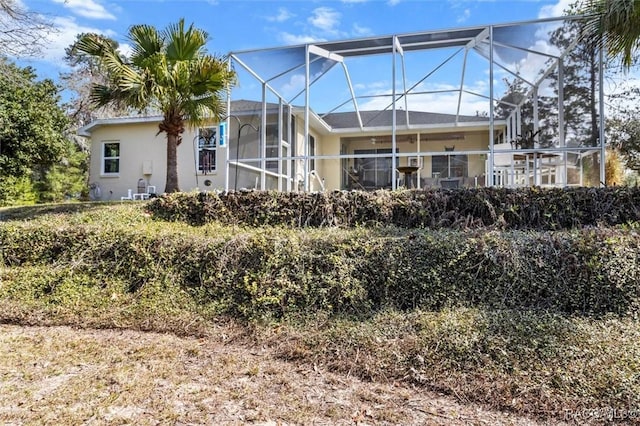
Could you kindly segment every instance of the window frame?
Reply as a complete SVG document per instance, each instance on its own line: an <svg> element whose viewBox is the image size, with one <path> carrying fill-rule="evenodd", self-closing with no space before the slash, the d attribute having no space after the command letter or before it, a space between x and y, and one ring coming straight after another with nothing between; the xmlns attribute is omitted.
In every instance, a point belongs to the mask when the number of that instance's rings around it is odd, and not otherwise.
<svg viewBox="0 0 640 426"><path fill-rule="evenodd" d="M431 157L431 163L432 175L438 173L439 178L447 178L466 177L468 176L469 156L465 154L445 154L441 155L435 155ZM452 164L456 162L458 164Z"/></svg>
<svg viewBox="0 0 640 426"><path fill-rule="evenodd" d="M209 126L199 127L197 130L197 148L196 167L197 173L201 175L214 174L217 172L217 154L219 146L219 125L214 126ZM201 153L206 149L208 151L213 160L213 164L209 169L205 170L201 163L202 157ZM213 138L214 142L207 144L201 144L202 137L200 133L204 130L213 130L215 137Z"/></svg>
<svg viewBox="0 0 640 426"><path fill-rule="evenodd" d="M314 136L310 133L309 135L308 146L308 157L315 157L316 153L316 140ZM315 171L316 163L315 158L309 158L309 172L314 171Z"/></svg>
<svg viewBox="0 0 640 426"><path fill-rule="evenodd" d="M107 140L101 142L101 175L109 177L111 176L115 177L120 175L121 166L120 162L122 155L121 142L118 140ZM117 144L117 156L106 156L106 146L113 144ZM117 171L113 172L107 171L106 164L107 161L112 161L117 160Z"/></svg>
<svg viewBox="0 0 640 426"><path fill-rule="evenodd" d="M279 131L277 122L273 123L267 123L265 130L266 140L266 146L265 150L266 154L266 169L269 171L276 172L278 171L279 145L278 137Z"/></svg>

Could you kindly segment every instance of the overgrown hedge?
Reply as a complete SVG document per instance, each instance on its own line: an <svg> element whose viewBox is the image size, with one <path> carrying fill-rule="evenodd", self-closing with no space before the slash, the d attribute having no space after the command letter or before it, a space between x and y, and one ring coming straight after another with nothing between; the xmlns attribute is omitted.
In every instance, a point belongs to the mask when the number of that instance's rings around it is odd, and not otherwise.
<svg viewBox="0 0 640 426"><path fill-rule="evenodd" d="M217 311L245 318L276 317L317 311L366 315L384 308L437 310L444 307L465 306L495 308L542 309L559 313L600 315L608 313L637 316L640 309L640 237L636 231L602 228L554 232L508 231L481 231L374 229L341 230L336 228L299 230L280 228L238 229L213 237L210 230L199 237L191 233L159 233L139 228L104 228L87 225L49 226L45 224L5 223L0 225L0 265L16 270L22 266L45 265L65 273L43 278L37 291L45 295L55 290L61 278L76 274L95 277L88 285L115 279L127 283L129 293L151 283L168 281L178 284L200 303L216 306Z"/></svg>
<svg viewBox="0 0 640 426"><path fill-rule="evenodd" d="M367 379L418 383L457 398L552 421L603 420L566 416L576 413L611 412L630 413L638 404L640 392L640 328L637 321L640 303L640 237L634 227L583 228L564 231L436 230L384 227L351 229L227 226L214 222L195 227L182 223L155 220L143 213L142 203L86 203L0 210L0 321L19 324L130 328L227 339L248 339L248 344L274 348L276 356ZM224 314L240 319L282 317L282 321L254 322L238 328Z"/></svg>
<svg viewBox="0 0 640 426"><path fill-rule="evenodd" d="M584 188L559 188L545 189L534 187L516 189L494 188L482 188L447 190L380 191L376 192L342 191L315 193L290 193L266 191L215 193L179 193L162 196L150 202L147 207L154 217L175 221L184 221L193 225L200 225L213 221L229 224L244 224L253 226L276 225L299 227L315 227L332 226L351 227L359 225L392 225L407 228L476 228L554 230L601 225L609 226L640 221L640 189L628 187Z"/></svg>

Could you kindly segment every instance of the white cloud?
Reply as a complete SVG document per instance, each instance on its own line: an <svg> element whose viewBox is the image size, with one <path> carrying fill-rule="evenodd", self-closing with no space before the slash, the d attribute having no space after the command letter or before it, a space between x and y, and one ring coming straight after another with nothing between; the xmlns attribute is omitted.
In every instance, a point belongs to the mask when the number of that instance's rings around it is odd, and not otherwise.
<svg viewBox="0 0 640 426"><path fill-rule="evenodd" d="M281 32L279 37L285 45L295 45L311 43L325 41L324 39L310 35L296 35L285 32Z"/></svg>
<svg viewBox="0 0 640 426"><path fill-rule="evenodd" d="M388 0L387 3L390 6L394 6L400 3L401 0Z"/></svg>
<svg viewBox="0 0 640 426"><path fill-rule="evenodd" d="M463 23L467 21L470 17L471 13L470 9L466 8L462 13L457 19L457 23Z"/></svg>
<svg viewBox="0 0 640 426"><path fill-rule="evenodd" d="M321 30L329 32L333 32L336 26L339 25L340 19L340 13L331 8L327 7L320 7L313 10L313 15L308 18L308 22L315 27Z"/></svg>
<svg viewBox="0 0 640 426"><path fill-rule="evenodd" d="M333 9L328 7L320 7L313 10L311 15L307 19L308 25L303 24L306 28L302 34L294 34L284 31L279 34L279 39L288 45L304 44L325 41L329 39L344 38L352 36L359 37L372 35L372 31L370 28L354 23L349 31L340 29L340 22L341 14Z"/></svg>
<svg viewBox="0 0 640 426"><path fill-rule="evenodd" d="M101 3L96 0L52 0L56 3L58 3L69 9L74 13L85 18L98 19L116 20L116 17L105 8Z"/></svg>
<svg viewBox="0 0 640 426"><path fill-rule="evenodd" d="M575 0L558 0L558 3L550 5L546 5L541 8L538 17L541 19L555 17L560 17L566 15L565 11L569 9L571 5L575 3Z"/></svg>
<svg viewBox="0 0 640 426"><path fill-rule="evenodd" d="M133 49L131 45L126 43L119 43L118 48L118 52L126 57L130 57L133 53Z"/></svg>
<svg viewBox="0 0 640 426"><path fill-rule="evenodd" d="M352 27L352 31L353 35L358 36L368 36L373 35L373 31L369 28L358 25L360 24L354 23Z"/></svg>
<svg viewBox="0 0 640 426"><path fill-rule="evenodd" d="M44 60L58 66L62 66L65 53L65 49L75 42L78 34L91 32L103 34L113 38L116 34L111 31L105 31L100 29L87 26L83 26L77 23L75 19L71 17L58 17L54 19L54 24L59 31L48 35L47 40L47 48L44 52Z"/></svg>
<svg viewBox="0 0 640 426"><path fill-rule="evenodd" d="M343 2L341 3L349 4L360 3L364 3L368 1L369 0L340 0Z"/></svg>
<svg viewBox="0 0 640 426"><path fill-rule="evenodd" d="M267 16L266 19L271 22L284 22L290 19L295 16L295 15L290 12L285 8L282 7L278 9L278 13L276 15L272 16Z"/></svg>
<svg viewBox="0 0 640 426"><path fill-rule="evenodd" d="M456 114L459 100L458 86L442 83L422 83L413 90L414 93L419 92L431 92L440 91L440 93L431 93L409 94L407 100L409 110L432 112L447 114ZM465 115L476 115L476 112L488 112L489 108L489 104L488 100L481 97L465 94L462 98L460 106L460 114ZM388 107L391 102L390 91L388 88L383 90L371 90L368 94L380 96L364 103L359 106L363 110L380 110ZM473 92L484 94L487 90L487 82L479 81L469 85L465 85L465 89ZM404 98L400 103L404 106Z"/></svg>

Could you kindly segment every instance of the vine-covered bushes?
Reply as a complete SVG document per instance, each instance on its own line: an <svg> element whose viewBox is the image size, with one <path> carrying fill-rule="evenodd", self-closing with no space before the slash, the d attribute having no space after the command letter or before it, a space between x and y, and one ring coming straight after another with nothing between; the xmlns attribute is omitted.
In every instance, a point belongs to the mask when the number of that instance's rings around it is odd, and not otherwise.
<svg viewBox="0 0 640 426"><path fill-rule="evenodd" d="M288 193L265 191L214 193L178 193L162 196L150 202L146 208L156 217L167 220L179 220L195 225L216 221L228 224L244 224L253 226L278 225L301 227L320 227L333 226L350 227L360 225L392 225L407 228L477 228L555 230L600 225L619 225L640 220L640 189L628 187L586 188L556 188L546 189L534 187L516 189L494 188L482 188L447 190L380 191L376 192L344 191L313 193Z"/></svg>
<svg viewBox="0 0 640 426"><path fill-rule="evenodd" d="M571 413L611 412L611 406L623 414L638 405L640 357L640 237L634 226L596 227L554 231L479 229L408 229L397 227L314 228L227 226L215 221L196 227L180 222L163 222L144 214L142 203L85 203L2 210L0 220L0 322L36 325L70 325L76 327L127 328L247 341L258 347L272 347L281 358L371 380L406 381L500 410L508 410L544 421L581 421ZM272 321L244 321L265 318Z"/></svg>
<svg viewBox="0 0 640 426"><path fill-rule="evenodd" d="M468 307L541 309L559 313L637 315L640 310L640 237L635 231L601 228L549 232L511 231L404 230L399 228L345 230L337 228L300 230L280 228L228 228L217 236L203 228L200 236L189 233L159 233L133 228L125 230L78 225L58 226L23 224L3 224L0 228L0 265L13 268L28 265L46 265L93 277L122 280L132 294L149 283L168 280L184 289L200 303L216 306L219 311L244 318L285 316L316 311L362 315L385 308L437 310L447 307Z"/></svg>

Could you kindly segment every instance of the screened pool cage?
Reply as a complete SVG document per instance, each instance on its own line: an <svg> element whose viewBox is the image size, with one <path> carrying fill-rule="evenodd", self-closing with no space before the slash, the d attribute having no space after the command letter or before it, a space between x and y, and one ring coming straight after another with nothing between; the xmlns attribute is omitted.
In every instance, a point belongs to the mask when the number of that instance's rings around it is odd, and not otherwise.
<svg viewBox="0 0 640 426"><path fill-rule="evenodd" d="M298 191L399 188L495 186L595 186L604 183L603 69L601 52L579 40L580 17L561 18L315 43L229 53L229 64L238 74L240 86L232 90L229 100L229 138L226 152L225 189L255 188L265 190Z"/></svg>

